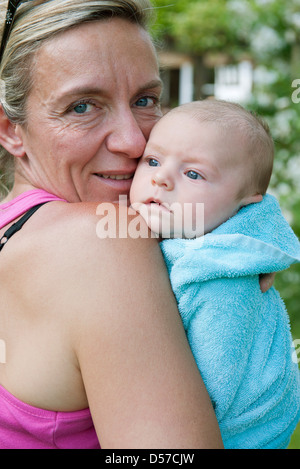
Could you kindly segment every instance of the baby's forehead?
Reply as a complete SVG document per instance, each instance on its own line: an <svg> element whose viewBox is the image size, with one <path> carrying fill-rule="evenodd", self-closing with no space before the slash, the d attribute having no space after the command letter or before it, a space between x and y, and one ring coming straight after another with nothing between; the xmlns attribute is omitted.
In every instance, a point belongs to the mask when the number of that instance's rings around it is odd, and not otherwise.
<svg viewBox="0 0 300 469"><path fill-rule="evenodd" d="M197 137L199 134L199 139L203 138L203 135L205 135L207 142L210 138L212 144L220 144L221 142L228 146L237 144L237 142L245 141L246 135L240 121L236 120L216 119L207 118L205 114L201 114L192 110L188 110L179 108L175 108L163 116L154 128L155 134L162 134L166 128L172 128L176 123L176 128L177 132L174 132L174 139L186 139L186 143L188 144L188 137L185 136L185 131L192 132ZM205 134L202 133L204 129Z"/></svg>
<svg viewBox="0 0 300 469"><path fill-rule="evenodd" d="M246 148L247 146L243 140L242 135L235 127L229 129L218 121L202 119L197 115L195 116L193 112L182 111L181 109L175 109L162 117L160 121L156 125L152 134L153 138L149 140L151 150L159 148L163 154L174 156L172 150L176 149L176 157L177 161L182 160L185 162L200 163L211 161L221 169L226 167L239 166L245 166L245 156L247 152ZM171 139L166 138L168 133L172 135ZM174 133L170 132L174 129Z"/></svg>
<svg viewBox="0 0 300 469"><path fill-rule="evenodd" d="M180 130L187 130L185 129L193 130L196 132L202 128L208 128L215 129L219 130L221 138L223 131L227 126L225 121L222 122L218 120L205 118L205 115L203 115L191 110L186 110L179 108L175 108L167 113L159 120L154 129L160 130L164 126L171 126L175 124L178 125Z"/></svg>
<svg viewBox="0 0 300 469"><path fill-rule="evenodd" d="M219 140L225 141L229 145L230 143L234 144L238 141L243 140L245 144L250 137L251 130L248 122L245 121L238 115L217 116L217 110L214 116L210 114L208 116L204 111L203 113L196 110L181 108L180 107L174 109L167 114L165 114L162 118L166 124L172 125L172 122L177 122L182 124L182 129L188 128L192 129L196 132L201 129L207 129L213 131L213 135L214 141Z"/></svg>

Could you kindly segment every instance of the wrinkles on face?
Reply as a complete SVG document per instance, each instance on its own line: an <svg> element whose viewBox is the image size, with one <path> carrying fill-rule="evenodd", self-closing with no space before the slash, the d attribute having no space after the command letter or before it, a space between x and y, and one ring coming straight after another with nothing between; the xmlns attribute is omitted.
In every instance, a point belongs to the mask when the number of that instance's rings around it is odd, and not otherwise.
<svg viewBox="0 0 300 469"><path fill-rule="evenodd" d="M39 51L35 59L34 85L28 99L28 125L23 130L23 139L27 156L27 176L36 186L43 187L70 201L84 200L113 201L118 199L118 194L129 194L129 185L109 181L100 175L132 174L136 167L138 158L142 155L145 145L153 126L161 116L159 100L162 88L154 49L147 33L137 26L124 20L114 19L79 26L62 34L46 43Z"/></svg>

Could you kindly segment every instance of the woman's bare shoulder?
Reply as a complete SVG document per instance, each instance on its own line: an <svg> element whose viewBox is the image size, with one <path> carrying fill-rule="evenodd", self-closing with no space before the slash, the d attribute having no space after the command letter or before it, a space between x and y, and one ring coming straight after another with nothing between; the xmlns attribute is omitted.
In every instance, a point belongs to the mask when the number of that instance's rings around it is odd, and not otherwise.
<svg viewBox="0 0 300 469"><path fill-rule="evenodd" d="M32 244L38 243L40 248L52 254L53 250L58 251L64 258L74 249L78 258L89 253L93 255L95 251L117 250L120 246L124 249L138 248L138 244L156 247L157 242L150 233L143 219L131 209L114 204L78 203L69 204L61 202L56 202L41 208L35 219L30 220L31 226L27 243Z"/></svg>
<svg viewBox="0 0 300 469"><path fill-rule="evenodd" d="M56 239L55 247L66 261L74 255L81 260L88 259L92 265L99 260L96 256L101 255L102 263L106 260L108 264L112 264L112 256L117 260L121 256L124 260L129 256L132 261L145 256L149 257L154 251L160 255L160 250L156 239L152 236L142 217L129 208L109 203L98 204L92 203L81 203L79 204L64 204L53 214L54 218L52 223L48 216L47 232L48 246L51 239Z"/></svg>
<svg viewBox="0 0 300 469"><path fill-rule="evenodd" d="M10 264L12 268L7 270L12 274L7 280L17 285L22 304L28 304L28 308L34 307L36 311L42 311L45 317L52 317L55 311L60 323L64 328L72 324L75 342L83 326L89 329L89 334L95 334L100 339L105 323L109 329L115 321L124 320L124 310L129 311L133 294L140 305L151 302L153 292L150 288L159 288L163 303L168 303L173 297L165 265L157 241L149 236L144 238L138 237L105 236L106 226L102 217L97 212L98 204L69 204L57 202L40 209L24 226L11 245L10 250L13 254ZM123 228L138 219L124 207L120 208L116 206L114 211L118 217L117 224L123 223ZM114 317L110 314L114 309ZM176 312L175 301L173 307Z"/></svg>
<svg viewBox="0 0 300 469"><path fill-rule="evenodd" d="M71 288L76 296L76 292L87 290L91 295L94 287L99 293L107 283L109 278L114 279L122 278L126 275L132 278L143 276L147 277L155 272L167 278L165 268L157 240L152 238L142 218L135 214L125 207L110 204L105 208L105 204L86 203L74 204L69 204L57 202L41 209L38 215L24 231L24 241L23 252L27 252L27 261L31 266L31 272L35 271L37 276L44 279L44 285L51 284L56 290L61 291ZM102 290L102 297L106 296Z"/></svg>

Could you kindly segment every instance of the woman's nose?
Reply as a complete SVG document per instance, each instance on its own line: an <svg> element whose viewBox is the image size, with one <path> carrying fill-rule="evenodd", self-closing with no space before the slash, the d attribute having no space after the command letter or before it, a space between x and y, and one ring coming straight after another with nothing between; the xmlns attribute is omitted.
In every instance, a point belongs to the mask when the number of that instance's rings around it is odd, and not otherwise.
<svg viewBox="0 0 300 469"><path fill-rule="evenodd" d="M174 184L172 178L167 172L166 170L160 167L159 166L157 170L155 173L152 178L152 185L156 186L161 187L167 190L173 190L174 186Z"/></svg>
<svg viewBox="0 0 300 469"><path fill-rule="evenodd" d="M134 116L130 111L128 113L121 115L114 119L113 124L113 128L106 139L106 143L108 150L112 153L117 154L131 158L136 159L141 157L144 151L146 144L146 139L142 129L137 122Z"/></svg>

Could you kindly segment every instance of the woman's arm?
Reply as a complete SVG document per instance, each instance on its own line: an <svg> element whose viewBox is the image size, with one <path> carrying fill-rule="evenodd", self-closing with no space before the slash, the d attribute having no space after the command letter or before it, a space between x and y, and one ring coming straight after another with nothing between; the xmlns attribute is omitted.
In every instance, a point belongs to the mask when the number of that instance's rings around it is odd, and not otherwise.
<svg viewBox="0 0 300 469"><path fill-rule="evenodd" d="M268 291L273 285L275 280L276 273L271 273L269 274L264 274L260 275L259 280L260 286L262 293L264 293Z"/></svg>
<svg viewBox="0 0 300 469"><path fill-rule="evenodd" d="M78 259L82 274L72 279L73 287L72 300L77 319L74 325L74 346L95 425L102 448L222 448L222 441L213 408L189 347L178 312L160 250L155 239L98 239L94 232L83 246Z"/></svg>

